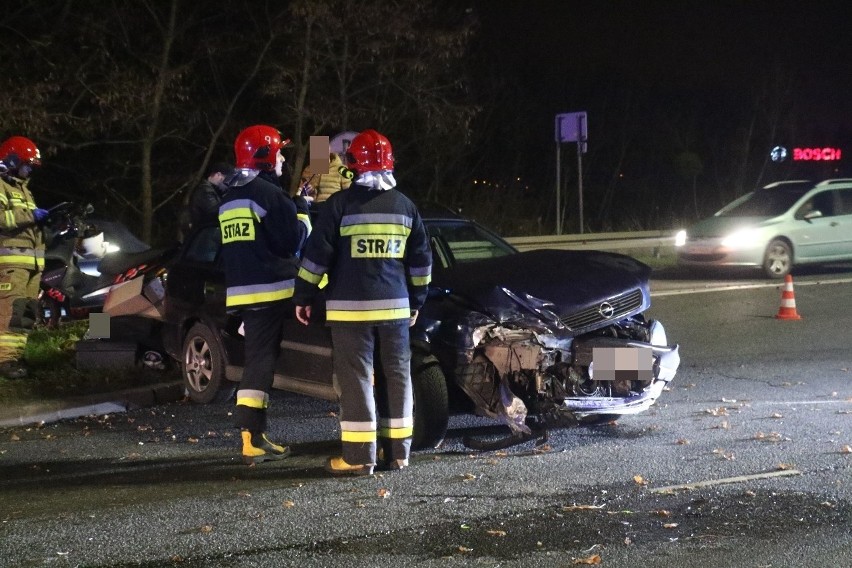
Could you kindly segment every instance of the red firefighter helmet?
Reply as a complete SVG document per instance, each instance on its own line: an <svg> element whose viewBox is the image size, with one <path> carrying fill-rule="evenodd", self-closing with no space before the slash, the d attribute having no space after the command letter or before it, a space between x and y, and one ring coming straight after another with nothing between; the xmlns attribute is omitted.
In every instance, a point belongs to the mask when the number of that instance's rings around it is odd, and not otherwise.
<svg viewBox="0 0 852 568"><path fill-rule="evenodd" d="M394 170L394 158L391 144L385 136L374 130L368 129L358 134L352 141L346 153L348 167L359 173L374 171Z"/></svg>
<svg viewBox="0 0 852 568"><path fill-rule="evenodd" d="M3 161L9 169L16 170L23 164L27 164L33 166L37 166L41 165L41 160L40 151L32 140L22 136L12 136L3 142L0 146L0 161Z"/></svg>
<svg viewBox="0 0 852 568"><path fill-rule="evenodd" d="M276 128L265 125L253 125L240 132L234 144L236 167L273 171L276 165L276 157L279 150L288 144L291 140L282 138L281 134Z"/></svg>

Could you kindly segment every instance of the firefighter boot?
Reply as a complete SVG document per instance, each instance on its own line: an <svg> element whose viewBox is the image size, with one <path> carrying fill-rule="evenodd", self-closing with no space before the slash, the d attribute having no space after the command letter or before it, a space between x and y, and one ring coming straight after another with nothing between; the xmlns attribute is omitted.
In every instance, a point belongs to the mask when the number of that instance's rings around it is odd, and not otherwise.
<svg viewBox="0 0 852 568"><path fill-rule="evenodd" d="M277 460L285 458L291 453L289 447L276 444L270 441L265 433L253 433L248 430L242 430L241 433L243 445L242 450L243 461L247 464L254 464L272 460Z"/></svg>
<svg viewBox="0 0 852 568"><path fill-rule="evenodd" d="M332 457L327 460L324 469L333 475L338 476L346 475L361 476L371 475L373 472L373 465L368 464L362 465L353 465L349 464L341 457Z"/></svg>

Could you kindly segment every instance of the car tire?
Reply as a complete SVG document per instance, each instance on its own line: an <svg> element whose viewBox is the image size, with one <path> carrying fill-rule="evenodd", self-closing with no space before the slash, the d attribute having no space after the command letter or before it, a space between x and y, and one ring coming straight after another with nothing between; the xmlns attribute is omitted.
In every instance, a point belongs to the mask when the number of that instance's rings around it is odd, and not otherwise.
<svg viewBox="0 0 852 568"><path fill-rule="evenodd" d="M767 277L772 278L783 278L789 273L792 268L793 260L792 251L788 243L780 239L776 239L771 241L767 247L764 257L763 270Z"/></svg>
<svg viewBox="0 0 852 568"><path fill-rule="evenodd" d="M445 377L437 361L431 362L415 356L412 360L412 375L414 402L414 421L412 449L425 449L438 447L443 441L447 431L449 419L448 392Z"/></svg>
<svg viewBox="0 0 852 568"><path fill-rule="evenodd" d="M186 335L183 345L181 361L181 374L185 389L190 399L195 403L204 404L215 402L224 402L233 396L235 385L225 378L225 369L224 354L216 336L207 326L201 323L195 323Z"/></svg>

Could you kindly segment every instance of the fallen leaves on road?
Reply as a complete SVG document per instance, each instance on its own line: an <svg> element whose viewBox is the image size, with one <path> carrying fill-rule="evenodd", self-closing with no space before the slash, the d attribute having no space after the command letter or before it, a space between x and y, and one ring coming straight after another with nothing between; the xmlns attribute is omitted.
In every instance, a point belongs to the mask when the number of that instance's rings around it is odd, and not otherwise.
<svg viewBox="0 0 852 568"><path fill-rule="evenodd" d="M852 454L852 445L844 445L841 449L841 453L848 454Z"/></svg>
<svg viewBox="0 0 852 568"><path fill-rule="evenodd" d="M385 498L389 498L391 494L390 490L386 488L379 488L377 492L377 496L384 499Z"/></svg>
<svg viewBox="0 0 852 568"><path fill-rule="evenodd" d="M755 440L773 442L779 442L784 440L784 437L780 433L776 432L771 432L767 433L761 432L757 432L754 437Z"/></svg>
<svg viewBox="0 0 852 568"><path fill-rule="evenodd" d="M584 558L579 558L575 559L572 563L574 565L600 565L602 561L601 556L597 554Z"/></svg>
<svg viewBox="0 0 852 568"><path fill-rule="evenodd" d="M655 510L651 512L654 515L665 518L671 516L671 512L667 510L663 509L659 509L661 510Z"/></svg>
<svg viewBox="0 0 852 568"><path fill-rule="evenodd" d="M643 486L648 484L648 482L640 475L635 475L633 478L634 482L638 485L642 485Z"/></svg>
<svg viewBox="0 0 852 568"><path fill-rule="evenodd" d="M486 530L487 534L491 536L504 537L507 535L506 531L502 530L495 530L491 529L493 530Z"/></svg>
<svg viewBox="0 0 852 568"><path fill-rule="evenodd" d="M714 449L712 453L718 455L724 459L730 461L734 461L735 457L733 452L727 452L723 449L716 448L718 449Z"/></svg>
<svg viewBox="0 0 852 568"><path fill-rule="evenodd" d="M729 412L727 407L721 406L723 407L719 407L710 409L707 409L704 411L712 416L728 416Z"/></svg>
<svg viewBox="0 0 852 568"><path fill-rule="evenodd" d="M295 507L295 502L291 500L286 500L282 502L282 507L287 508L287 509Z"/></svg>
<svg viewBox="0 0 852 568"><path fill-rule="evenodd" d="M673 529L679 526L679 523L665 523L664 525L663 523L663 528L669 529Z"/></svg>
<svg viewBox="0 0 852 568"><path fill-rule="evenodd" d="M477 479L477 475L470 473L464 473L462 477L462 481L472 481Z"/></svg>
<svg viewBox="0 0 852 568"><path fill-rule="evenodd" d="M562 507L562 511L570 511L591 510L598 510L603 509L606 505L566 505Z"/></svg>

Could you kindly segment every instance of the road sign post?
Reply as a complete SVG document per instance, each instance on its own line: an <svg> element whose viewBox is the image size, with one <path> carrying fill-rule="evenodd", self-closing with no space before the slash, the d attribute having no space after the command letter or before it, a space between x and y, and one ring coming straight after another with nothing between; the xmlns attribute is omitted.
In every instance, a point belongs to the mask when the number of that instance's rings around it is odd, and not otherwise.
<svg viewBox="0 0 852 568"><path fill-rule="evenodd" d="M562 234L561 185L561 155L560 148L562 143L569 142L577 142L578 175L578 199L579 221L579 232L584 233L583 205L582 166L582 155L587 149L588 132L587 113L584 111L580 112L556 114L555 125L556 157L556 234Z"/></svg>

